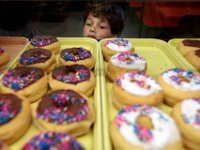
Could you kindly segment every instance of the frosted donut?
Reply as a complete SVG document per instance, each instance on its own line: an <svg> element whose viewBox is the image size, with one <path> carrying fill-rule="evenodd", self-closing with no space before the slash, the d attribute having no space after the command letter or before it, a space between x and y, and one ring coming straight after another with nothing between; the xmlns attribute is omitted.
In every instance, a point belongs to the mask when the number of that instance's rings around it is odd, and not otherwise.
<svg viewBox="0 0 200 150"><path fill-rule="evenodd" d="M89 70L86 66L82 65L71 65L69 66L61 66L53 70L49 75L49 84L52 90L67 89L72 89L76 91L80 92L88 96L91 96L93 93L95 86L95 77L93 72Z"/></svg>
<svg viewBox="0 0 200 150"><path fill-rule="evenodd" d="M6 73L4 75L2 79L0 84L1 86L2 93L11 93L15 94L19 97L23 99L25 99L30 102L33 102L37 100L43 96L47 91L48 87L47 75L44 72L44 71L38 68L30 67L18 67L11 70L10 70Z"/></svg>
<svg viewBox="0 0 200 150"><path fill-rule="evenodd" d="M7 52L2 48L0 46L0 66L1 66L7 63L8 61L9 63L9 56Z"/></svg>
<svg viewBox="0 0 200 150"><path fill-rule="evenodd" d="M115 107L118 109L122 108L124 105L137 104L146 104L155 106L159 106L162 102L163 98L163 95L161 87L159 85L154 79L142 72L141 72L135 71L137 72L127 73L123 74L117 77L113 85L112 90L113 100L112 98Z"/></svg>
<svg viewBox="0 0 200 150"><path fill-rule="evenodd" d="M145 72L147 67L147 63L145 59L144 58L137 55L136 53L132 52L121 52L112 56L107 65L107 75L108 79L109 79L113 82L117 76L118 76L127 72L142 71L144 71Z"/></svg>
<svg viewBox="0 0 200 150"><path fill-rule="evenodd" d="M176 104L173 109L172 114L180 130L184 140L184 143L187 148L192 150L200 147L200 98L197 99L193 98L188 98L190 99L186 99L180 103Z"/></svg>
<svg viewBox="0 0 200 150"><path fill-rule="evenodd" d="M112 142L116 150L154 150L182 150L182 144L179 131L174 121L171 117L157 109L153 107L146 105L131 105L125 107L121 110L119 112L111 123L110 128L110 133Z"/></svg>
<svg viewBox="0 0 200 150"><path fill-rule="evenodd" d="M94 67L95 63L95 61L94 57L90 51L85 49L85 48L80 47L78 48L68 48L61 51L59 57L58 56L58 60L61 66L62 65L72 65L77 64L81 65L83 64L89 68L90 70Z"/></svg>
<svg viewBox="0 0 200 150"><path fill-rule="evenodd" d="M18 66L22 66L37 67L42 69L42 70L47 72L48 73L53 70L56 66L56 59L54 54L50 51L45 49L39 48L32 48L34 49L30 49L22 53L22 55L20 57L18 62Z"/></svg>
<svg viewBox="0 0 200 150"><path fill-rule="evenodd" d="M52 53L57 54L59 52L61 45L61 44L57 39L56 37L50 35L47 35L43 36L35 36L31 39L30 43L31 42L30 48L41 48L50 50Z"/></svg>
<svg viewBox="0 0 200 150"><path fill-rule="evenodd" d="M34 120L35 125L41 130L51 130L59 132L65 132L73 135L74 136L79 136L84 134L88 132L95 119L94 110L92 102L87 97L72 90L57 90L43 97L40 102L36 110L33 112Z"/></svg>
<svg viewBox="0 0 200 150"><path fill-rule="evenodd" d="M104 41L106 42L102 44L102 52L105 60L108 62L111 56L112 56L119 52L132 51L134 51L134 47L133 47L132 43L125 39L117 38L119 39L115 39Z"/></svg>
<svg viewBox="0 0 200 150"><path fill-rule="evenodd" d="M200 60L200 49L196 49L198 50L191 51L186 54L185 57L199 72L200 70L200 62L199 64Z"/></svg>
<svg viewBox="0 0 200 150"><path fill-rule="evenodd" d="M62 133L49 131L47 132L43 132L39 134L36 135L29 140L22 148L22 150L85 150L85 149L76 139L69 135L65 133Z"/></svg>
<svg viewBox="0 0 200 150"><path fill-rule="evenodd" d="M176 47L179 52L183 55L185 56L187 53L198 49L200 48L200 40L185 40L181 41L180 43L178 43Z"/></svg>
<svg viewBox="0 0 200 150"><path fill-rule="evenodd" d="M23 136L28 129L30 125L32 117L31 116L31 110L30 105L27 101L23 101L15 95L13 94L0 94L0 139L4 142L8 144L12 144L22 136Z"/></svg>
<svg viewBox="0 0 200 150"><path fill-rule="evenodd" d="M188 71L178 68L173 68L168 70L167 70L160 74L157 78L157 80L161 86L163 90L164 94L164 100L168 105L172 106L178 102L179 102L185 99L193 97L194 98L200 98L200 76L190 71Z"/></svg>

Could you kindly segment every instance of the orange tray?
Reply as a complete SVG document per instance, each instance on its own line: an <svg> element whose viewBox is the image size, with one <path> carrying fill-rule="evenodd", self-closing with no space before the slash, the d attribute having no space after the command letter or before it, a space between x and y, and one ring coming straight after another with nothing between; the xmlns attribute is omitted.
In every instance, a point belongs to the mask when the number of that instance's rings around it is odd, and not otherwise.
<svg viewBox="0 0 200 150"><path fill-rule="evenodd" d="M0 67L0 79L4 73L8 70L10 69L10 68L16 60L19 55L26 49L29 44L29 40L27 38L21 37L5 37L1 36L0 39L0 47L4 49L8 54L10 58L10 61L4 65Z"/></svg>

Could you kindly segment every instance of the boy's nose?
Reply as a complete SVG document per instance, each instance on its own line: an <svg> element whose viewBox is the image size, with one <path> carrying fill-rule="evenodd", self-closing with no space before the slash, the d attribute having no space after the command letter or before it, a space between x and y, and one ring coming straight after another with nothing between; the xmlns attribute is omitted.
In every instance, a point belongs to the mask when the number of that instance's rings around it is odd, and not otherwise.
<svg viewBox="0 0 200 150"><path fill-rule="evenodd" d="M96 32L96 28L93 26L91 26L90 31L91 32Z"/></svg>

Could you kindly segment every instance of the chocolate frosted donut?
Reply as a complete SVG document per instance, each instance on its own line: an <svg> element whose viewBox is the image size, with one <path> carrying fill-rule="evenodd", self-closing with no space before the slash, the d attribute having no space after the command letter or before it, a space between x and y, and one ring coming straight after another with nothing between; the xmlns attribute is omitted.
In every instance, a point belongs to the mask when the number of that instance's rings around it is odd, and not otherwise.
<svg viewBox="0 0 200 150"><path fill-rule="evenodd" d="M27 51L24 52L20 57L20 58L19 62L23 65L25 66L38 63L42 63L46 62L51 56L53 54L49 51L41 48L35 48L31 49Z"/></svg>
<svg viewBox="0 0 200 150"><path fill-rule="evenodd" d="M10 144L14 142L22 136L26 132L30 125L32 117L31 118L31 114L30 105L28 101L23 101L18 97L16 95L12 94L8 93L10 94L0 94L0 139L8 144Z"/></svg>
<svg viewBox="0 0 200 150"><path fill-rule="evenodd" d="M56 37L49 35L45 35L47 36L36 36L31 39L31 44L36 47L41 47L46 46L58 41L56 38Z"/></svg>
<svg viewBox="0 0 200 150"><path fill-rule="evenodd" d="M199 64L200 60L200 49L196 49L198 50L192 51L187 53L185 57L199 72L200 70L200 62Z"/></svg>
<svg viewBox="0 0 200 150"><path fill-rule="evenodd" d="M197 47L200 48L200 40L184 40L182 41L185 46Z"/></svg>
<svg viewBox="0 0 200 150"><path fill-rule="evenodd" d="M54 70L53 69L52 76L53 78L62 82L74 84L76 84L80 82L85 81L90 79L90 70L86 67L82 65L73 65L69 66L63 66L59 67Z"/></svg>
<svg viewBox="0 0 200 150"><path fill-rule="evenodd" d="M17 91L22 89L25 88L38 80L43 76L44 76L44 72L40 69L39 68L25 67L17 67L7 72L3 77L3 85L7 87L13 89L11 90Z"/></svg>
<svg viewBox="0 0 200 150"><path fill-rule="evenodd" d="M95 60L93 56L90 51L85 49L86 48L79 47L77 48L69 48L62 50L58 59L60 64L63 65L67 65L80 64L84 64L86 66L90 69L92 69L94 66Z"/></svg>
<svg viewBox="0 0 200 150"><path fill-rule="evenodd" d="M43 97L33 115L34 117L35 115L35 123L39 129L46 130L61 131L69 133L76 135L80 135L87 132L92 124L94 120L93 111L92 105L88 102L88 98L83 95L76 92L72 90L57 90Z"/></svg>
<svg viewBox="0 0 200 150"><path fill-rule="evenodd" d="M9 60L9 56L7 52L5 51L4 50L1 46L0 49L0 66L7 63Z"/></svg>
<svg viewBox="0 0 200 150"><path fill-rule="evenodd" d="M4 75L0 84L2 88L2 92L5 93L11 93L15 94L24 100L28 100L29 102L33 102L37 100L47 92L48 86L47 76L44 72L44 71L39 68L33 67L18 67L11 70L10 70Z"/></svg>
<svg viewBox="0 0 200 150"><path fill-rule="evenodd" d="M12 94L0 94L0 126L4 125L5 124L11 120L18 114L21 109L22 105L21 107L21 100L16 96Z"/></svg>
<svg viewBox="0 0 200 150"><path fill-rule="evenodd" d="M48 132L41 133L37 135L32 138L23 146L22 150L56 150L84 150L84 147L76 141L76 139L65 133L53 132L50 131Z"/></svg>

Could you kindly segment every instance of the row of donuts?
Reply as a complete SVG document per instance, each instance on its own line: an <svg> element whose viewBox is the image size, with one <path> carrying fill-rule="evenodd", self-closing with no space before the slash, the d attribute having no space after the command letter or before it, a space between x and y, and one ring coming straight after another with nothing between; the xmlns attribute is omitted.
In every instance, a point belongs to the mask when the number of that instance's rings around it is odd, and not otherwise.
<svg viewBox="0 0 200 150"><path fill-rule="evenodd" d="M200 77L198 74L178 68L173 68L163 72L155 78L150 76L145 73L147 66L146 60L134 53L133 47L130 49L128 40L120 39L115 39L113 40L106 41L102 48L103 55L105 60L108 61L106 74L108 79L112 82L112 100L115 107L119 112L111 123L110 128L110 133L113 145L116 150L125 149L127 150L132 149L166 149L183 150L182 142L187 149L198 150L200 145L200 131L199 133L200 125L200 118L199 120L200 112ZM164 102L173 107L172 114L173 118L153 106L160 107L164 99ZM108 56L104 51L104 47L110 47L109 51L114 52ZM116 45L118 49L116 52Z"/></svg>
<svg viewBox="0 0 200 150"><path fill-rule="evenodd" d="M55 45L59 45L59 41L51 36L42 36L33 38L34 47L24 52L20 57L18 63L18 67L12 69L5 73L1 81L1 90L2 94L0 94L1 107L0 111L1 117L0 139L8 144L13 143L26 133L29 128L32 121L37 128L42 131L48 131L36 136L27 144L22 148L27 150L32 148L39 149L53 148L62 149L85 149L74 140L71 136L81 136L88 132L95 120L95 114L93 101L87 97L92 95L95 87L95 79L94 74L91 70L95 64L94 56L87 50L83 48L71 48L61 51L60 56L64 59L59 61L61 66L56 67L54 50L51 52L51 46L43 47L47 44L50 45L53 40L55 50ZM30 103L37 101L40 100L36 109L31 110ZM74 63L64 64L68 61L76 62ZM87 62L83 60L88 58L92 59ZM37 46L38 42L40 46ZM91 66L85 66L85 64ZM50 92L48 92L50 86Z"/></svg>

